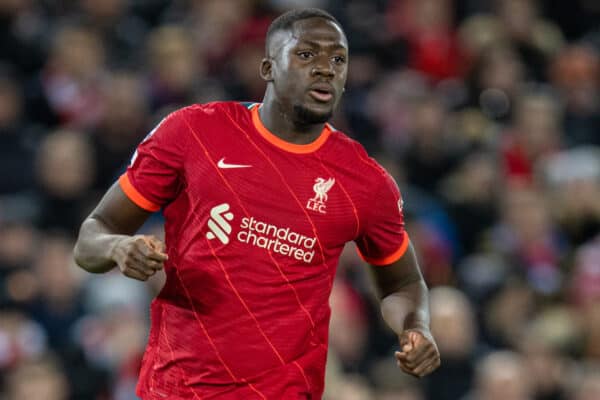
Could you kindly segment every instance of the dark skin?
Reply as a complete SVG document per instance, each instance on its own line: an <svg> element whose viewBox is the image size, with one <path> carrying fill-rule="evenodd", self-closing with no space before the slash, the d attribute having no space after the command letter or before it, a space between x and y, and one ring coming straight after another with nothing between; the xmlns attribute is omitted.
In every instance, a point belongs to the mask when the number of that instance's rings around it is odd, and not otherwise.
<svg viewBox="0 0 600 400"><path fill-rule="evenodd" d="M344 33L334 22L321 18L311 18L295 22L292 30L276 32L269 40L267 54L260 67L260 75L268 84L259 113L263 124L272 132L290 143L308 144L317 138L339 102L345 84L347 71L348 47ZM134 203L126 196L118 184L114 184L82 225L75 249L75 259L81 267L92 273L104 273L117 266L123 275L138 280L145 281L162 269L167 258L164 245L157 237L135 234L151 214ZM429 374L440 365L439 352L429 329L429 318L427 288L421 275L412 245L398 261L386 266L374 266L370 269L381 300L381 309L384 320L398 336L400 348L395 354L398 365L404 372L419 377Z"/></svg>
<svg viewBox="0 0 600 400"><path fill-rule="evenodd" d="M269 40L267 57L262 61L260 71L261 77L268 83L262 106L259 112L263 123L271 132L275 132L283 139L294 144L305 144L314 141L322 131L324 123L330 118L341 97L346 80L347 72L348 46L345 36L337 25L321 18L312 18L295 22L293 30L276 32ZM329 96L329 99L318 99L313 91ZM304 115L298 115L298 109L305 110ZM306 119L306 113L311 117Z"/></svg>

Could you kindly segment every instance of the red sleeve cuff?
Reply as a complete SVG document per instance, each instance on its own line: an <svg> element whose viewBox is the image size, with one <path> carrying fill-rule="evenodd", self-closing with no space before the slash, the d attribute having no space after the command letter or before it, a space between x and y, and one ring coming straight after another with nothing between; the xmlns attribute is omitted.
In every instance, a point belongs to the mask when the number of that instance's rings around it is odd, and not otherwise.
<svg viewBox="0 0 600 400"><path fill-rule="evenodd" d="M389 255L385 257L381 258L374 258L368 257L362 254L359 248L357 247L358 254L363 260L372 265L379 266L384 266L389 265L400 259L405 253L408 247L410 241L407 233L405 231L404 235L404 239L400 246L396 251Z"/></svg>
<svg viewBox="0 0 600 400"><path fill-rule="evenodd" d="M124 173L119 179L118 181L121 188L128 198L134 203L141 208L147 211L154 212L160 210L161 206L152 202L143 196L132 184L128 177L127 173Z"/></svg>

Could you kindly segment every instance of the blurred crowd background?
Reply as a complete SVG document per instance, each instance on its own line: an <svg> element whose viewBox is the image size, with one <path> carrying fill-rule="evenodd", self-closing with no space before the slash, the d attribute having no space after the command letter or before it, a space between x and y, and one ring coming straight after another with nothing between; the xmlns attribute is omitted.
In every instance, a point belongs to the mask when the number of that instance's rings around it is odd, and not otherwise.
<svg viewBox="0 0 600 400"><path fill-rule="evenodd" d="M0 400L135 400L134 388L148 327L148 304L161 288L162 276L143 284L115 273L88 275L74 266L71 252L80 222L125 168L136 145L163 115L186 104L219 100L261 101L264 88L257 69L264 52L264 35L272 17L295 6L324 7L341 21L349 38L351 53L346 93L332 124L358 140L396 177L404 197L407 228L419 254L422 270L431 290L432 329L442 354L442 368L420 381L399 372L392 357L398 341L383 325L366 269L350 245L343 254L331 299L332 319L325 400L600 400L600 2L596 0L547 1L497 0L0 0ZM161 216L156 214L142 230L161 235Z"/></svg>

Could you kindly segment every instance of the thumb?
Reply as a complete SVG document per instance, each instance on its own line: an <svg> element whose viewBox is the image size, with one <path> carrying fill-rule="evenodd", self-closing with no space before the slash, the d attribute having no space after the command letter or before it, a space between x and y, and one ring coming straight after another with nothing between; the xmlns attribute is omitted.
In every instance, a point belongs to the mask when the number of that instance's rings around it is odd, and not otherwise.
<svg viewBox="0 0 600 400"><path fill-rule="evenodd" d="M414 331L409 331L408 334L409 342L414 346L421 340L423 336L422 337L421 333Z"/></svg>
<svg viewBox="0 0 600 400"><path fill-rule="evenodd" d="M156 251L160 253L165 253L166 249L164 242L153 236L148 237L148 242L151 248Z"/></svg>
<svg viewBox="0 0 600 400"><path fill-rule="evenodd" d="M399 341L400 347L402 352L405 352L410 351L413 347L413 342L411 339L409 333L411 332L404 331L399 337Z"/></svg>

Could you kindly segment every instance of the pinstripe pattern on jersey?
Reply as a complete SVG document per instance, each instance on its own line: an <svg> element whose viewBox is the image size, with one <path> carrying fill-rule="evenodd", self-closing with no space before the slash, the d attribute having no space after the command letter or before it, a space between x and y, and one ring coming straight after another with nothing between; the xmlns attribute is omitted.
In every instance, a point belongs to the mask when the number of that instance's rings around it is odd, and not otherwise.
<svg viewBox="0 0 600 400"><path fill-rule="evenodd" d="M221 261L216 254L209 241L207 241L213 256L217 261L230 287L250 316L256 324L259 331L273 351L277 358L281 361L282 365L286 363L279 352L265 333L255 315L241 296L228 275ZM189 123L183 114L182 118L190 130L191 134L202 149L207 159L213 166L213 167L232 194L236 199L238 203L243 210L246 216L250 216L248 212L245 208L241 200L234 190L229 182L225 177L217 166L214 160L210 156L206 147L197 133Z"/></svg>
<svg viewBox="0 0 600 400"><path fill-rule="evenodd" d="M175 356L174 358L174 353L169 340L166 329L164 329L165 324L164 323L164 318L161 317L160 336L164 336L169 352L171 356L171 361L177 366L180 371L180 374L184 379L181 380L184 382L189 378L181 366L174 362ZM203 400L192 387L190 387L195 398L199 400ZM153 383L154 379L154 374L151 374L151 382ZM164 309L161 309L161 313L164 312ZM151 387L155 386L153 384L152 383Z"/></svg>

